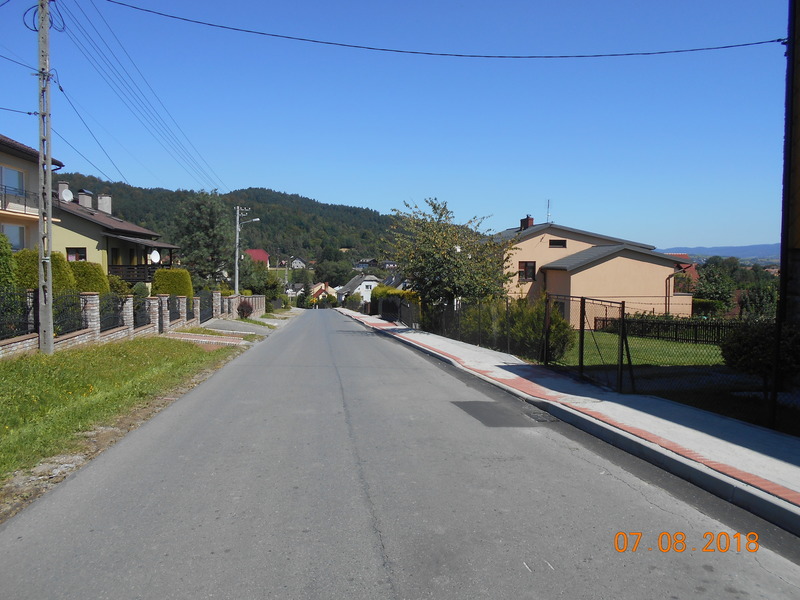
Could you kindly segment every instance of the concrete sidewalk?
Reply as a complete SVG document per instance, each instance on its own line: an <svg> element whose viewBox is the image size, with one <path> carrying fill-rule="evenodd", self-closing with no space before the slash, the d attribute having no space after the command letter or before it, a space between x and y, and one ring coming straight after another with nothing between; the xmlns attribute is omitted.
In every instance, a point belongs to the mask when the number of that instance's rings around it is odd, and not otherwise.
<svg viewBox="0 0 800 600"><path fill-rule="evenodd" d="M795 534L800 536L800 438L784 434L654 396L620 394L561 375L543 367L530 365L511 355L467 344L345 309L336 309L360 322L476 375L549 412L560 419L669 471Z"/></svg>

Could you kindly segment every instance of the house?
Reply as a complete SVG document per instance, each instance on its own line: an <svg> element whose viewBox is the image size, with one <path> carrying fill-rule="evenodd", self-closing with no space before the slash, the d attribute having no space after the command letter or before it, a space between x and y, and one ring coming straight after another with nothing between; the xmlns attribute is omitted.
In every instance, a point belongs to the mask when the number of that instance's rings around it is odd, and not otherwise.
<svg viewBox="0 0 800 600"><path fill-rule="evenodd" d="M0 232L7 236L14 252L25 248L32 249L38 245L39 201L39 151L24 145L8 137L0 135ZM52 159L53 170L62 168L64 164L56 159Z"/></svg>
<svg viewBox="0 0 800 600"><path fill-rule="evenodd" d="M371 268L378 268L378 260L374 258L363 258L355 263L354 268L358 270L363 270Z"/></svg>
<svg viewBox="0 0 800 600"><path fill-rule="evenodd" d="M289 265L291 269L305 269L308 265L308 261L305 260L299 257L292 257Z"/></svg>
<svg viewBox="0 0 800 600"><path fill-rule="evenodd" d="M269 266L269 260L270 256L269 253L262 249L249 249L244 252L249 255L253 261L257 262L261 262Z"/></svg>
<svg viewBox="0 0 800 600"><path fill-rule="evenodd" d="M357 293L362 297L363 302L370 302L372 290L381 283L380 279L373 275L358 274L354 277L337 291L337 298L339 303L343 303L347 297Z"/></svg>
<svg viewBox="0 0 800 600"><path fill-rule="evenodd" d="M675 257L655 252L654 246L572 228L552 223L535 224L533 218L528 216L520 221L520 226L500 232L497 236L499 240L515 240L510 256L512 266L516 268L516 273L508 284L509 296L533 299L546 292L559 295L588 297L601 300L624 302L627 313L667 313L679 316L691 316L691 295L674 292L674 276L681 271L680 261Z"/></svg>
<svg viewBox="0 0 800 600"><path fill-rule="evenodd" d="M286 295L290 298L294 298L301 294L302 294L303 290L305 286L303 283L291 283L293 284L288 284L285 290Z"/></svg>
<svg viewBox="0 0 800 600"><path fill-rule="evenodd" d="M311 286L310 291L310 295L313 300L319 300L324 297L328 295L335 297L337 296L337 291L326 282L324 283L318 283Z"/></svg>
<svg viewBox="0 0 800 600"><path fill-rule="evenodd" d="M173 253L180 247L158 240L161 234L113 216L111 195L100 194L95 201L92 193L86 190L77 191L77 197L70 191L67 182L58 182L58 200L53 201L53 214L58 220L53 227L53 249L63 252L69 261L87 261L99 263L110 274L116 275L130 283L151 282L155 269L170 268L173 261Z"/></svg>
<svg viewBox="0 0 800 600"><path fill-rule="evenodd" d="M95 201L92 193L85 190L78 191L76 197L65 182L59 182L57 195L52 199L52 250L61 252L71 261L84 260L101 264L109 274L115 274L130 282L151 281L155 268L169 268L172 262L172 254L179 246L157 241L161 234L112 216L111 196L100 194ZM39 151L0 134L0 231L8 236L15 251L24 248L34 248L38 243L39 200L38 185ZM58 169L65 165L54 158L51 163Z"/></svg>

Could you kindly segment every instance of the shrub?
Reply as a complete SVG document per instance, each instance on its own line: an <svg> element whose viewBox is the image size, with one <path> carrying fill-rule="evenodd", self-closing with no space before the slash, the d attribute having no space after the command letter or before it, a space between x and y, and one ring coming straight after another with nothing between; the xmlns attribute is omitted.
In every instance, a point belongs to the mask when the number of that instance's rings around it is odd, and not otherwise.
<svg viewBox="0 0 800 600"><path fill-rule="evenodd" d="M38 250L28 249L23 249L15 253L16 277L18 286L28 289L38 289L38 265L39 261ZM51 259L53 282L53 293L76 289L76 281L63 254L59 252L51 252Z"/></svg>
<svg viewBox="0 0 800 600"><path fill-rule="evenodd" d="M505 326L509 328L512 351L516 354L540 360L544 358L544 342L546 299L542 296L532 304L525 299L519 299L511 302L508 313L508 322ZM550 310L550 326L547 350L548 359L552 361L559 361L575 343L576 334L566 319L556 310Z"/></svg>
<svg viewBox="0 0 800 600"><path fill-rule="evenodd" d="M132 287L131 293L136 296L144 298L150 296L150 292L146 283L142 282L138 282Z"/></svg>
<svg viewBox="0 0 800 600"><path fill-rule="evenodd" d="M241 300L237 307L237 311L239 318L243 319L247 318L251 316L253 312L253 305L247 300Z"/></svg>
<svg viewBox="0 0 800 600"><path fill-rule="evenodd" d="M157 269L154 274L152 285L152 295L163 294L167 294L177 296L187 296L187 310L191 310L193 302L194 295L191 276L188 270L184 269Z"/></svg>
<svg viewBox="0 0 800 600"><path fill-rule="evenodd" d="M67 263L72 272L76 282L76 289L81 292L96 292L102 294L106 294L110 292L110 288L109 281L100 264L91 262L81 261Z"/></svg>
<svg viewBox="0 0 800 600"><path fill-rule="evenodd" d="M0 233L0 288L7 287L12 287L16 285L15 266L15 261L10 242L4 234Z"/></svg>
<svg viewBox="0 0 800 600"><path fill-rule="evenodd" d="M354 293L346 297L344 304L346 308L353 310L359 310L363 303L363 299L360 293Z"/></svg>
<svg viewBox="0 0 800 600"><path fill-rule="evenodd" d="M130 284L117 275L110 274L107 275L110 291L115 294L121 296L126 296L132 294L132 292ZM146 284L141 283L145 286L146 290Z"/></svg>
<svg viewBox="0 0 800 600"><path fill-rule="evenodd" d="M699 298L693 298L692 303L692 309L693 315L711 317L718 316L724 314L727 309L726 305L723 301Z"/></svg>

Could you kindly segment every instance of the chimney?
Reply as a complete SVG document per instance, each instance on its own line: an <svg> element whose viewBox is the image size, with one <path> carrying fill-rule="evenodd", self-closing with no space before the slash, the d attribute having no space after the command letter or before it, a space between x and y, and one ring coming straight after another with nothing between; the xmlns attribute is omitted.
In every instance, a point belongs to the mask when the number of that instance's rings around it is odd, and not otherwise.
<svg viewBox="0 0 800 600"><path fill-rule="evenodd" d="M106 213L110 215L112 211L112 199L111 195L107 194L99 194L97 201L97 207L99 211Z"/></svg>
<svg viewBox="0 0 800 600"><path fill-rule="evenodd" d="M69 194L69 198L65 197L64 192L69 190L69 183L64 181L58 181L58 196L59 200L66 202L71 201L71 193Z"/></svg>
<svg viewBox="0 0 800 600"><path fill-rule="evenodd" d="M78 190L78 201L79 205L87 208L92 209L92 192L84 189Z"/></svg>
<svg viewBox="0 0 800 600"><path fill-rule="evenodd" d="M520 231L523 231L533 226L534 224L534 219L532 218L530 214L529 213L526 217L520 220Z"/></svg>

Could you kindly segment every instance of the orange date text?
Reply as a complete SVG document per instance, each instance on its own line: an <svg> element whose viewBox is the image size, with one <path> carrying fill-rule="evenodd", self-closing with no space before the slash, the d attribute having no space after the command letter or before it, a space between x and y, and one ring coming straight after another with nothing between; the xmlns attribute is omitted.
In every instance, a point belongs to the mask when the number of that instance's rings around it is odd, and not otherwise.
<svg viewBox="0 0 800 600"><path fill-rule="evenodd" d="M664 553L671 552L681 553L686 551L695 552L756 552L760 547L758 534L754 532L743 533L713 532L704 532L701 539L692 543L684 532L669 532L663 531L653 535L646 535L642 532L617 532L614 537L614 548L618 553L633 552L650 552L655 551Z"/></svg>

